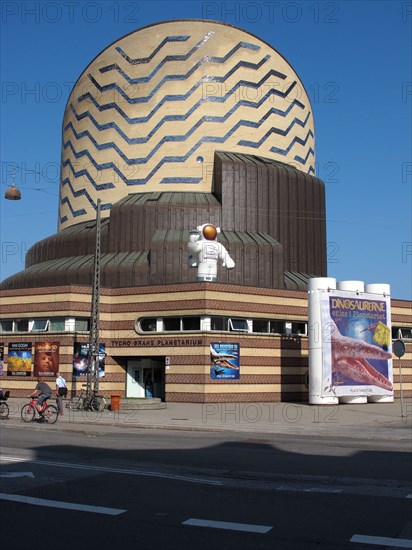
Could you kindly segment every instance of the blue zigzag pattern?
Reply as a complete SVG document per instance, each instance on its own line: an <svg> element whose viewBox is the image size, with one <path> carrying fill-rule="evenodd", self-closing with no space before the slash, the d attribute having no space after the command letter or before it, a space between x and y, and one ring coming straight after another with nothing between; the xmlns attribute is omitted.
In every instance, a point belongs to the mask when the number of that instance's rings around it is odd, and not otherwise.
<svg viewBox="0 0 412 550"><path fill-rule="evenodd" d="M131 98L121 89L117 83L113 83L101 86L91 74L88 74L88 77L95 87L102 93L106 91L115 89L129 104L133 104L148 103L163 85L165 81L174 79L184 81L188 75L169 75L164 79L151 91L149 95L135 98ZM234 67L224 76L214 76L216 77L206 76L202 77L186 94L170 95L166 95L159 104L161 104L167 101L184 101L191 95L201 86L206 83L222 83L242 65L249 65L249 68L258 69L270 58L267 56L256 65L248 62L240 62ZM286 76L273 69L262 78L266 79L272 75L285 80ZM236 86L245 85L249 87L256 88L260 86L260 82L256 83L246 81L239 81ZM79 102L83 101L90 93L88 92L78 98ZM211 102L215 100L214 96L207 96ZM229 90L228 94L232 93Z"/></svg>
<svg viewBox="0 0 412 550"><path fill-rule="evenodd" d="M241 42L223 57L205 56L199 61L184 75L178 75L174 74L165 76L155 90L166 82L176 80L185 80L195 72L199 67L205 63L216 63L220 64L224 63L241 48L256 49L261 49L258 47L254 47L253 45ZM101 68L98 70L102 73L108 72L115 69L128 83L132 85L149 82L157 73L161 68L163 61L147 76L143 77L132 78L116 64ZM255 68L255 64L246 62L244 62L245 67ZM267 54L264 59L267 60L271 57Z"/></svg>
<svg viewBox="0 0 412 550"><path fill-rule="evenodd" d="M151 111L146 117L138 117L130 119L120 108L115 101L105 105L100 105L88 91L79 101L83 101L87 98L93 103L98 110L102 112L113 108L115 110L130 123L137 123L146 122L152 118L156 112L162 108L163 104L170 100L184 101L194 92L190 91L183 96L165 96ZM194 112L199 106L206 102L214 102L223 103L234 93L243 85L248 85L252 88L258 89L268 78L273 75L273 71L269 71L257 84L247 81L240 81L224 96L220 97L208 96L199 100L191 109L190 113ZM276 95L283 98L287 97L291 91L296 86L297 82L295 80L284 93L274 89L270 89L260 102L256 103L249 101L245 101L244 105L257 106L262 102L272 95Z"/></svg>
<svg viewBox="0 0 412 550"><path fill-rule="evenodd" d="M68 177L62 180L62 187L68 185L74 197L78 197L85 196L89 202L94 209L97 210L97 204L93 200L89 194L86 189L75 191ZM78 210L74 210L68 197L64 197L61 201L61 205L67 204L71 212L73 217L77 217L85 214L88 212L83 208ZM101 205L101 210L107 210L112 207L112 203L105 203ZM61 223L67 221L67 216L64 216L59 218Z"/></svg>
<svg viewBox="0 0 412 550"><path fill-rule="evenodd" d="M86 169L83 169L76 172L70 159L66 159L63 163L63 167L68 166L73 174L75 178L80 178L78 177L86 176L87 178L96 190L102 190L115 188L115 185L112 183L98 184L97 185L95 181ZM91 163L97 166L94 160Z"/></svg>
<svg viewBox="0 0 412 550"><path fill-rule="evenodd" d="M309 118L311 113L309 111L304 121L301 120L295 117L289 126L284 130L273 127L258 141L254 142L246 140L242 140L238 142L238 145L251 147L255 148L259 148L272 134L283 135L281 136L286 136L294 125L297 124L304 128Z"/></svg>
<svg viewBox="0 0 412 550"><path fill-rule="evenodd" d="M97 150L105 150L111 148L115 150L127 164L145 164L161 146L167 142L180 142L185 141L206 121L210 121L215 117L203 117L183 135L179 136L173 135L164 136L146 157L141 159L129 159L117 145L114 141L102 144L99 144L91 133L87 130L77 133L71 121L64 130L71 130L77 140L87 137L93 144ZM243 126L253 128L257 128L277 110L272 108L258 121L256 122L241 119L226 133L226 139L230 137L237 129ZM270 129L261 140L252 146L257 147L261 145L270 134L275 133L286 136L296 123L304 128L310 115L309 112L304 122L295 117L286 130L274 128ZM138 143L147 142L146 138L136 138L132 141L135 143L139 139ZM64 149L68 146L72 147L72 142L69 140L64 143ZM239 145L246 145L253 142L244 142L240 141Z"/></svg>
<svg viewBox="0 0 412 550"><path fill-rule="evenodd" d="M310 148L305 158L303 158L297 155L294 158L295 160L304 165L305 165L310 155L314 156L314 150L311 148Z"/></svg>
<svg viewBox="0 0 412 550"><path fill-rule="evenodd" d="M303 141L300 137L295 137L286 149L282 149L275 147L274 146L270 148L270 151L284 156L288 154L296 142L304 146L307 142L309 138L310 137L314 137L312 130L309 130L307 135L305 139ZM301 157L295 157L295 160L302 161ZM302 163L305 164L306 160Z"/></svg>
<svg viewBox="0 0 412 550"><path fill-rule="evenodd" d="M100 124L88 110L79 115L71 103L70 108L78 122L87 117L99 131L114 128L121 137L129 144L135 144L146 143L166 122L175 121L186 121L192 114L204 101L199 101L189 109L187 113L180 115L165 115L150 132L146 137L129 138L115 122ZM241 100L235 105L223 116L204 116L201 120L207 122L225 122L239 107L249 107L257 109L273 95L271 90L257 102L246 100ZM268 117L271 113L286 117L295 105L304 110L304 105L299 101L296 98L285 111L279 109L273 108L268 113ZM130 118L118 107L117 111L125 120L130 125L139 124L147 121L152 117L152 112L148 117ZM70 122L64 127L65 132L74 125Z"/></svg>
<svg viewBox="0 0 412 550"><path fill-rule="evenodd" d="M187 41L190 37L189 35L180 35L176 36L167 36L152 52L149 56L142 58L131 59L119 46L114 49L117 51L132 65L145 64L149 63L162 48L169 42L183 42Z"/></svg>
<svg viewBox="0 0 412 550"><path fill-rule="evenodd" d="M162 67L166 62L173 61L184 61L188 59L191 55L211 38L215 34L213 31L209 31L191 50L185 54L173 55L167 56L162 60L161 65ZM146 64L148 58L130 58L124 51L121 47L115 47L116 51L130 64L135 65L145 62ZM191 36L176 36L175 39L180 39L180 41L185 41ZM255 45L250 44L251 49L260 49L260 47ZM155 51L160 49L160 44ZM161 43L162 46L167 38Z"/></svg>

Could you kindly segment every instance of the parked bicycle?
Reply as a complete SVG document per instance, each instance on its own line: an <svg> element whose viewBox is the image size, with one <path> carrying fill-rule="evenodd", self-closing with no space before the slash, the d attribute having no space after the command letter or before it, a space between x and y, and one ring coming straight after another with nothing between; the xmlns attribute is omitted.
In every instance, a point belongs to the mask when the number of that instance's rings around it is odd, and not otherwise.
<svg viewBox="0 0 412 550"><path fill-rule="evenodd" d="M8 418L9 416L9 407L6 401L10 395L10 391L8 389L5 393L0 396L0 420L4 420Z"/></svg>
<svg viewBox="0 0 412 550"><path fill-rule="evenodd" d="M94 389L90 391L88 396L86 391L87 385L83 385L83 387L79 395L74 397L68 402L67 407L71 410L90 410L95 412L99 412L105 409L107 404L105 399L102 395L98 395L98 390Z"/></svg>
<svg viewBox="0 0 412 550"><path fill-rule="evenodd" d="M54 424L57 420L59 415L57 407L53 405L49 405L46 400L41 404L40 412L37 408L36 403L36 398L31 398L30 402L22 407L21 413L21 417L24 422L28 422L32 421L36 418L50 424Z"/></svg>

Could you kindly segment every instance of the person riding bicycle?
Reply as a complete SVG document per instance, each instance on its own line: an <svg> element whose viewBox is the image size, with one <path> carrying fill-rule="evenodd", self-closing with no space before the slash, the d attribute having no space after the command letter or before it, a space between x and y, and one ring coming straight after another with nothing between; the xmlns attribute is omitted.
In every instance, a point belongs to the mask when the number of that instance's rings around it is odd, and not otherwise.
<svg viewBox="0 0 412 550"><path fill-rule="evenodd" d="M41 414L42 405L46 400L50 398L52 394L52 390L49 385L40 378L36 378L37 384L34 391L30 396L32 398L37 398L36 406L39 413Z"/></svg>

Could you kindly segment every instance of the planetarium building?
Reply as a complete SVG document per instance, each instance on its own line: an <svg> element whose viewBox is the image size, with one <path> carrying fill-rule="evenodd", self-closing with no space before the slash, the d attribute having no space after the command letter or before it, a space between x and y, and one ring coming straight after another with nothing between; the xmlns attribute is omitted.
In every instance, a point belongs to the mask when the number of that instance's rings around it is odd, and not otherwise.
<svg viewBox="0 0 412 550"><path fill-rule="evenodd" d="M326 276L325 184L315 176L315 133L312 109L304 87L293 68L276 50L252 34L223 23L201 20L164 22L137 30L110 45L88 65L73 88L63 116L58 233L34 245L27 254L25 270L1 282L1 342L3 358L2 385L17 395L26 395L39 368L35 357L54 345L58 368L75 392L83 378L78 359L89 340L95 252L98 244L100 273L99 304L99 338L105 359L101 367L100 390L109 395L114 392L126 397L154 397L173 402L229 402L306 400L308 363L307 286L309 278ZM230 270L219 261L216 278L199 280L196 262L189 262L188 244L191 234L206 224L218 229L217 240L234 260ZM410 303L392 299L392 325L408 339L411 335ZM412 370L406 366L409 392ZM394 370L395 392L399 381Z"/></svg>

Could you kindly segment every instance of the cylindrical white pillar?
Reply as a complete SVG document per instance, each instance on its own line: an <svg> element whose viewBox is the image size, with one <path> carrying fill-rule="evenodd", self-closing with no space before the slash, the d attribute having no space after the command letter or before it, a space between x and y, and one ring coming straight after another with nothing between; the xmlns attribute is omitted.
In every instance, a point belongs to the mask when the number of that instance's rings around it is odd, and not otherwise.
<svg viewBox="0 0 412 550"><path fill-rule="evenodd" d="M362 292L366 291L365 290L365 285L363 281L351 280L347 280L349 281L342 281L337 283L337 289L345 291Z"/></svg>
<svg viewBox="0 0 412 550"><path fill-rule="evenodd" d="M319 277L308 280L308 324L309 346L309 404L338 404L338 398L333 396L322 396L323 360L323 342L320 297L319 291L336 290L336 279L327 277Z"/></svg>

